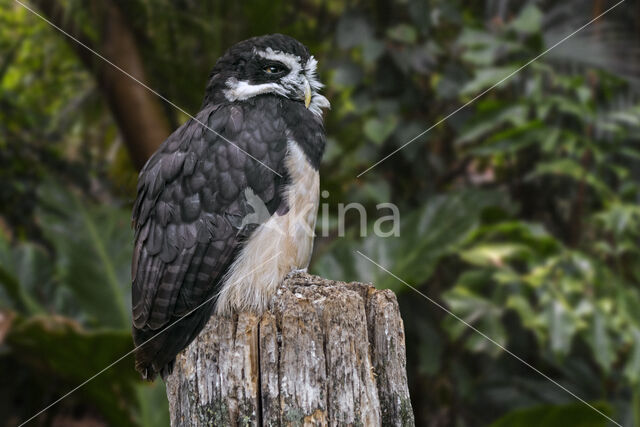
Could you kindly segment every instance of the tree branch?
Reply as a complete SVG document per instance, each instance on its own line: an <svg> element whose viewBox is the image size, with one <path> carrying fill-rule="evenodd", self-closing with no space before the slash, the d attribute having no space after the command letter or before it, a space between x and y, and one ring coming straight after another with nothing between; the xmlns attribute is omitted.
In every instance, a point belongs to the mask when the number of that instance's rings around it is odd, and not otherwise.
<svg viewBox="0 0 640 427"><path fill-rule="evenodd" d="M96 79L97 83L107 102L124 140L134 164L140 169L170 132L167 119L163 112L160 102L157 97L125 74L98 58L84 47L66 37L79 58ZM98 52L141 82L147 84L144 67L134 34L118 6L111 0L104 0L97 4L93 15L100 31L100 40L94 42L76 25L69 18L68 11L56 0L33 0L35 4L49 20L80 41Z"/></svg>

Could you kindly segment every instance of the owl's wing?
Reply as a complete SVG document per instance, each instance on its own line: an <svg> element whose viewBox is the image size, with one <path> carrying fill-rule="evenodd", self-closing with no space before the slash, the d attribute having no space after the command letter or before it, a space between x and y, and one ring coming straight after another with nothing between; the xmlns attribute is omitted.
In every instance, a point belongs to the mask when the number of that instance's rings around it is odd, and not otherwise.
<svg viewBox="0 0 640 427"><path fill-rule="evenodd" d="M220 281L237 252L253 229L243 226L242 219L252 212L245 200L244 191L248 186L264 202L270 214L274 213L282 201L282 185L285 174L284 166L287 144L285 123L277 117L277 112L250 108L245 105L223 105L204 109L196 117L219 135L192 119L171 135L151 158L140 173L137 198L133 212L135 242L132 266L132 302L134 341L139 345L180 317L184 316L210 298L217 290ZM137 367L144 375L152 377L195 337L210 315L212 303L181 321L160 337L154 339L136 352Z"/></svg>

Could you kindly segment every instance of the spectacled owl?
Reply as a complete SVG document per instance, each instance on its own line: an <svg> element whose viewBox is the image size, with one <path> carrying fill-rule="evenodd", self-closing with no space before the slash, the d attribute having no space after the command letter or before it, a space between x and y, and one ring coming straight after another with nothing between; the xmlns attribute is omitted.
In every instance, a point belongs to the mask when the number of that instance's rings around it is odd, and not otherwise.
<svg viewBox="0 0 640 427"><path fill-rule="evenodd" d="M330 103L319 92L322 86L316 76L317 62L304 45L289 36L274 34L253 38L237 43L218 59L209 77L202 106L199 112L166 139L140 172L132 219L135 232L132 278L133 335L136 346L136 368L144 378L153 379L159 372L163 377L171 372L176 355L196 337L213 313L224 315L246 310L259 314L266 309L278 286L290 271L306 268L310 260L319 196L319 165L325 146L322 112Z"/></svg>

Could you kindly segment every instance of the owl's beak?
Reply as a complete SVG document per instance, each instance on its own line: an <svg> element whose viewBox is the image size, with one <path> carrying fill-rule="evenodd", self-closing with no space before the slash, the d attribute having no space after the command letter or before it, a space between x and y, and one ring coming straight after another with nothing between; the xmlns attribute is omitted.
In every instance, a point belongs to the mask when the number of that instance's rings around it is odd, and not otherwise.
<svg viewBox="0 0 640 427"><path fill-rule="evenodd" d="M305 107L308 108L310 104L312 96L311 89L310 85L306 77L303 77L304 81L304 97Z"/></svg>

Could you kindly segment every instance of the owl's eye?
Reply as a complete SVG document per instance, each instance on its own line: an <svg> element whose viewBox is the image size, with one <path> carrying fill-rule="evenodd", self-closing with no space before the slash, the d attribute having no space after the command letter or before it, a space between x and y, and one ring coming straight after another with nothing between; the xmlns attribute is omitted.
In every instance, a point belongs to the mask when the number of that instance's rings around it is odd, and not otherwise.
<svg viewBox="0 0 640 427"><path fill-rule="evenodd" d="M263 68L263 71L268 74L278 74L287 71L285 67L273 64L269 65L268 65Z"/></svg>

